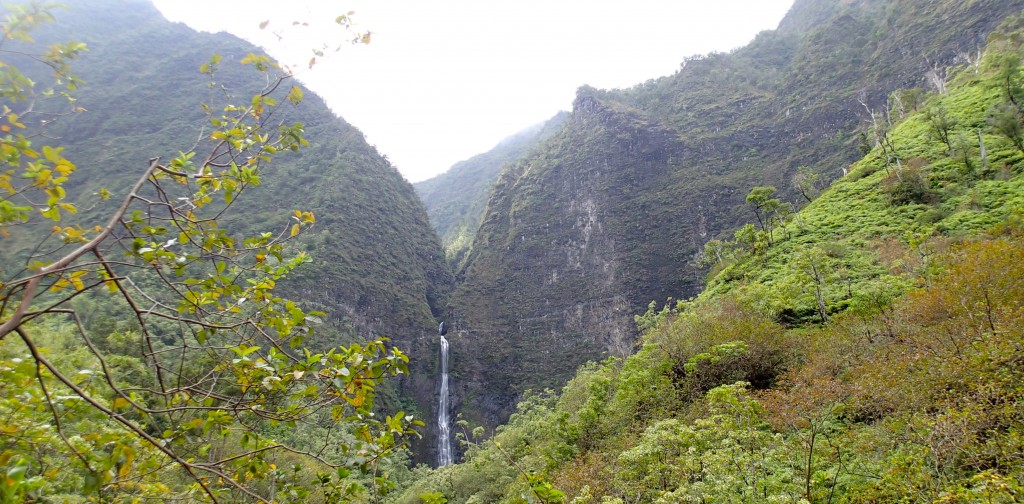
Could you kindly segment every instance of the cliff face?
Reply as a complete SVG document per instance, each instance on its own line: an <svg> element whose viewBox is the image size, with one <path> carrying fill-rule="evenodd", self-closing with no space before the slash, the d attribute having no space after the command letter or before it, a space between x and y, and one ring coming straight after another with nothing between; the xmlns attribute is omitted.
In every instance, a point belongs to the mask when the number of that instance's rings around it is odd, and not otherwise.
<svg viewBox="0 0 1024 504"><path fill-rule="evenodd" d="M754 185L776 185L784 198L796 201L788 181L799 166L808 165L830 180L858 157L866 110L915 106L912 102L885 103L892 90L942 85L946 66L974 62L983 38L1001 18L1024 8L1024 0L800 0L776 31L760 34L749 46L730 53L688 59L676 74L616 92L582 88L567 123L505 169L492 190L454 293L441 245L411 187L364 139L357 129L332 115L311 92L302 106L280 119L305 123L311 148L275 163L260 186L247 194L241 226L279 230L294 208L314 211L319 223L299 244L310 252L314 261L282 285L283 291L330 315L318 345L335 345L352 338L386 335L413 357L412 372L398 390L423 418L434 411L437 346L434 321L451 310L452 374L457 406L472 420L494 425L505 419L523 390L561 385L583 361L629 352L634 340L633 316L653 301L696 295L704 276L692 260L707 240L728 234L753 218L743 198ZM104 185L116 194L152 156L170 157L192 145L204 120L198 105L213 94L197 68L216 52L226 57L217 80L244 97L253 75L227 70L254 47L224 35L197 34L183 26L164 22L147 3L136 0L81 0L62 19L54 35L72 34L93 48L76 68L86 82L79 103L90 111L58 125L67 154L81 167L69 189L90 195ZM24 253L30 245L5 241L3 257ZM431 447L433 431L428 429L422 447ZM83 211L84 223L98 214Z"/></svg>
<svg viewBox="0 0 1024 504"><path fill-rule="evenodd" d="M507 168L497 182L461 283L454 297L454 368L466 374L456 382L473 401L481 400L484 417L493 421L509 408L518 388L557 387L582 357L593 358L607 352L622 355L632 348L632 299L658 298L683 288L681 281L659 277L659 266L676 260L664 249L648 248L641 235L668 224L671 214L661 212L672 196L656 189L663 186L671 173L669 153L683 148L677 136L628 108L600 102L585 93L578 97L569 124L540 150ZM483 394L473 394L473 384L483 385Z"/></svg>
<svg viewBox="0 0 1024 504"><path fill-rule="evenodd" d="M809 165L828 182L860 156L868 108L879 111L895 106L886 100L894 90L938 86L948 65L970 64L987 35L1004 16L1024 9L1024 1L941 2L864 0L860 1L798 2L777 31L762 33L748 46L731 53L688 59L676 74L616 92L581 88L568 125L524 158L505 168L494 188L460 282L453 296L452 367L462 410L471 420L494 425L506 419L523 390L559 386L585 361L629 352L635 339L633 317L653 301L696 295L704 281L695 259L707 241L724 236L755 218L743 200L752 186L774 185L785 199L798 202L790 181L799 166Z"/></svg>
<svg viewBox="0 0 1024 504"><path fill-rule="evenodd" d="M505 164L513 162L526 154L541 142L559 131L570 116L567 112L560 112L549 120L517 133L505 139L491 150L455 164L446 172L427 180L414 184L417 194L425 205L432 225L442 240L450 263L456 270L461 269L471 248L472 241L477 231L491 191Z"/></svg>

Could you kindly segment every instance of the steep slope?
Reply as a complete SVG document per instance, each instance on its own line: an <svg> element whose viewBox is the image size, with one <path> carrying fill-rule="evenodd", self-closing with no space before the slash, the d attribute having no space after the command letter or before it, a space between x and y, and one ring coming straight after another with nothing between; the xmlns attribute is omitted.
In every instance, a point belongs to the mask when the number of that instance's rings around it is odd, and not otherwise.
<svg viewBox="0 0 1024 504"><path fill-rule="evenodd" d="M529 494L540 500L568 502L1019 502L1024 494L1020 402L1024 394L1024 266L1019 260L1024 251L1024 132L1001 128L1000 115L1008 113L1019 124L1024 116L1024 15L1015 15L991 37L981 64L959 67L945 92L922 96L920 111L894 121L890 133L902 163L890 162L879 147L872 150L819 197L774 229L774 241L725 240L718 273L698 298L649 311L640 318L642 348L628 357L585 364L559 393L532 393L489 441L476 436L464 463L429 473L409 485L397 502L419 502L419 495L438 491L450 502L498 502ZM779 317L782 312L813 312L817 290L825 302L827 319Z"/></svg>
<svg viewBox="0 0 1024 504"><path fill-rule="evenodd" d="M444 173L413 185L424 204L433 227L441 237L451 264L458 266L468 252L478 227L493 185L499 176L504 165L519 158L559 130L570 116L565 112L560 112L550 119L506 138L491 150L455 164Z"/></svg>
<svg viewBox="0 0 1024 504"><path fill-rule="evenodd" d="M507 417L521 391L563 384L578 364L604 354L626 354L634 342L633 315L642 312L650 301L697 295L704 277L697 259L706 241L729 234L752 216L744 198L752 186L776 185L784 199L795 201L798 195L789 182L800 166L808 165L825 180L836 179L847 165L862 155L868 111L911 111L920 92L906 93L899 105L886 101L893 90L944 85L947 65L977 59L983 38L1003 17L1024 7L1021 1L922 2L866 1L797 2L777 31L761 33L750 45L734 52L687 59L678 73L621 91L579 90L570 126L504 172L495 188L465 269L465 277L452 299L459 336L452 338L453 368L466 374L455 382L461 389L464 410L474 419L492 425Z"/></svg>
<svg viewBox="0 0 1024 504"><path fill-rule="evenodd" d="M275 120L283 123L302 122L310 146L293 155L279 157L262 175L262 185L249 189L239 202L237 226L253 230L277 232L287 228L292 210L313 210L318 224L296 245L309 251L312 260L279 286L284 294L305 303L307 308L329 313L315 346L332 346L371 336L389 336L394 344L412 356L412 377L401 383L402 402L423 417L433 407L436 343L432 337L435 317L443 308L451 280L441 246L411 185L371 146L357 129L332 114L320 98L307 90L304 101L297 107L283 106ZM87 111L58 121L52 132L66 148L65 155L80 166L68 187L70 194L82 194L83 222L97 221L105 210L90 196L105 186L117 199L154 156L170 159L198 142L207 120L199 103L214 105L247 98L262 85L258 74L238 61L258 49L230 35L197 33L183 25L166 22L149 3L141 0L86 0L74 2L66 12L58 12L58 24L40 33L40 40L74 38L88 44L90 50L75 66L75 72L86 82L77 95L79 104ZM30 249L32 240L3 240L4 257L15 257ZM213 85L198 69L214 54L224 56ZM396 396L389 407L401 406Z"/></svg>

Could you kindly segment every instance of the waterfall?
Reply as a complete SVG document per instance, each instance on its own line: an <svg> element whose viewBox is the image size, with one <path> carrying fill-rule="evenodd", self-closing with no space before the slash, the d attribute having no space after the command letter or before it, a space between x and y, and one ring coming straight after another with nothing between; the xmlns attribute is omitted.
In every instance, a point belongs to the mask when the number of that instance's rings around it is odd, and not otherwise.
<svg viewBox="0 0 1024 504"><path fill-rule="evenodd" d="M448 342L442 334L440 337L441 351L441 380L438 415L437 419L438 425L438 467L453 464L451 433L449 418L448 360L449 352Z"/></svg>

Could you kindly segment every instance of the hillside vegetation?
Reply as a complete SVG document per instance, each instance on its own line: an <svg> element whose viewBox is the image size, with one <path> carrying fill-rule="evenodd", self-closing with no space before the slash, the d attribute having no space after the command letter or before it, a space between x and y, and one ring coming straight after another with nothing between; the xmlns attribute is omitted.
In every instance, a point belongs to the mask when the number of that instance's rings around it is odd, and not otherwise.
<svg viewBox="0 0 1024 504"><path fill-rule="evenodd" d="M261 185L249 187L223 225L238 233L279 232L292 224L294 210L311 211L317 222L289 247L288 253L306 252L307 261L276 285L281 294L301 302L304 309L325 312L309 346L321 349L384 337L416 358L411 364L414 373L393 381L381 398L391 410L402 407L424 418L434 406L435 343L430 337L452 284L442 247L412 186L365 139L361 131L334 115L317 95L305 89L303 102L274 112L272 123L301 123L309 146L276 161L261 176ZM89 47L72 67L84 83L73 93L83 112L52 122L47 133L79 167L65 188L82 210L77 216L67 215L65 225L81 224L85 229L101 223L155 156L169 163L210 131L202 103L212 106L248 97L262 85L259 74L237 63L259 49L228 34L198 33L184 25L167 22L147 0L78 0L55 12L56 22L33 33L41 45L73 38ZM52 224L39 227L15 227L11 237L0 239L0 263L5 281L18 272L24 257L32 252ZM122 313L108 312L101 303L87 330L124 332L135 329ZM215 76L199 72L215 53L223 57ZM105 189L111 195L108 202L95 197ZM425 431L424 446L431 446L431 431Z"/></svg>
<svg viewBox="0 0 1024 504"><path fill-rule="evenodd" d="M650 302L698 296L706 280L705 244L733 240L735 231L755 219L746 198L753 187L776 187L776 192L764 199L778 199L786 213L817 194L882 138L893 142L902 164L912 171L921 169L921 155L908 150L903 139L882 134L889 124L923 107L923 94L948 88L953 68L977 66L987 36L1004 17L1024 9L1024 1L797 1L777 30L760 33L749 45L734 51L687 58L676 73L623 90L579 89L568 124L524 157L506 167L496 183L451 302L457 334L451 338L458 404L465 417L492 427L507 419L523 391L560 387L584 361L628 355L638 338L632 316L644 312ZM978 145L976 135L964 121L943 150L962 152L958 144ZM795 323L808 318L817 308L803 300L795 306L774 306ZM991 130L985 129L989 171L997 172L1008 159L991 146ZM956 218L960 203L948 203L924 219ZM842 303L838 283L829 281L828 304ZM757 265L731 270L731 275L758 275ZM896 211L918 219L914 200ZM766 292L790 297L795 286L784 292L771 285ZM890 225L886 216L876 226Z"/></svg>
<svg viewBox="0 0 1024 504"><path fill-rule="evenodd" d="M449 262L455 271L460 270L470 249L491 191L504 165L522 157L541 142L558 131L568 118L568 113L560 112L550 119L506 138L491 150L455 164L446 172L424 181L413 184L417 194L424 203L432 225L442 240Z"/></svg>
<svg viewBox="0 0 1024 504"><path fill-rule="evenodd" d="M677 73L624 90L579 89L573 109L420 187L420 194L353 128L246 43L165 23L144 0L76 0L53 26L35 26L52 15L48 7L10 11L0 38L6 56L0 67L2 164L0 226L0 502L248 502L543 503L728 502L854 503L1024 502L1024 80L1024 0L798 0L781 25L734 52L688 58ZM436 417L437 323L444 318L452 348L450 374L461 464L430 469L436 430L419 419ZM25 56L70 34L86 42L35 59ZM74 111L58 117L31 93L36 89ZM81 84L67 85L61 64L72 59Z"/></svg>
<svg viewBox="0 0 1024 504"><path fill-rule="evenodd" d="M421 473L397 502L1020 502L1024 497L1024 386L1024 264L1024 151L1020 142L1024 83L1024 17L1013 16L990 38L982 60L958 67L945 92L920 96L916 107L907 107L904 92L894 93L872 138L877 144L840 179L799 212L789 214L768 188L750 188L750 225L706 248L704 261L714 269L707 289L693 300L652 307L635 321L643 333L637 353L584 364L564 388L528 393L506 424L492 432L463 421L464 463Z"/></svg>

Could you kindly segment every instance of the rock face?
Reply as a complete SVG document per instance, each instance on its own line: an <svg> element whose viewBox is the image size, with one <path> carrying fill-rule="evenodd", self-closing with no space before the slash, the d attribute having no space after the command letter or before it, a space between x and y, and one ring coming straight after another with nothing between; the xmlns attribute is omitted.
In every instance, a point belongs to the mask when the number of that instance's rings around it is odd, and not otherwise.
<svg viewBox="0 0 1024 504"><path fill-rule="evenodd" d="M743 223L755 219L743 200L752 186L773 184L784 198L798 202L789 182L799 166L809 165L827 180L835 179L849 163L859 158L867 107L881 111L893 90L934 86L949 65L968 64L1001 18L1024 8L1022 1L798 1L777 30L760 34L751 44L734 52L687 59L676 74L616 92L580 88L569 123L525 157L506 167L495 185L451 303L454 317L451 335L453 384L460 409L470 421L493 426L505 420L524 390L560 386L582 362L631 351L635 336L633 317L651 302L695 295L704 281L694 259L709 239L728 236Z"/></svg>
<svg viewBox="0 0 1024 504"><path fill-rule="evenodd" d="M633 349L633 317L641 300L661 299L697 288L698 277L677 274L675 266L688 262L678 251L693 248L689 231L657 236L663 230L683 231L686 221L672 211L681 195L670 190L674 172L673 155L688 148L678 135L636 110L611 102L601 102L583 89L576 101L569 126L546 143L546 149L509 167L497 182L462 282L453 297L457 335L452 338L455 351L453 367L468 374L469 379L455 380L472 402L478 397L496 397L479 403L482 421L498 422L513 404L521 388L557 387L581 362L607 354L623 356ZM479 382L487 392L477 395L471 388Z"/></svg>
<svg viewBox="0 0 1024 504"><path fill-rule="evenodd" d="M507 165L494 185L454 292L441 244L411 186L368 144L358 130L336 117L310 92L302 106L281 119L303 121L312 147L272 165L261 186L245 197L243 226L280 229L293 209L313 210L319 224L301 243L315 259L281 288L330 316L320 345L335 345L352 338L386 335L413 357L412 372L386 400L396 405L404 399L418 417L436 417L438 346L435 320L451 312L451 371L455 405L470 421L494 425L506 419L524 390L560 386L583 361L629 352L634 342L633 316L654 300L695 295L703 279L692 259L707 240L725 235L752 217L743 200L752 185L776 185L784 197L795 198L787 182L800 165L810 165L829 180L860 155L858 147L866 106L879 110L892 90L941 84L946 66L972 61L987 33L1006 15L1024 9L1024 0L799 0L777 31L761 33L750 45L735 52L688 59L676 74L612 93L583 87L565 124L517 161ZM227 70L254 47L224 35L199 34L164 20L142 0L79 0L63 15L54 35L73 34L93 48L75 69L88 84L80 92L80 104L90 111L57 126L68 156L80 167L69 190L90 195L104 185L115 193L153 156L169 157L191 146L204 120L198 105L212 94L198 68L215 52L226 57L217 80L243 95L254 74ZM426 429L417 460L434 460L433 430ZM7 259L31 249L23 243L4 241L1 255ZM100 210L83 212L83 222L95 217Z"/></svg>
<svg viewBox="0 0 1024 504"><path fill-rule="evenodd" d="M506 138L491 150L455 164L445 173L414 184L417 194L424 203L431 222L444 244L449 261L456 269L460 269L470 249L493 186L505 165L523 156L543 141L561 129L569 117L568 112L560 112L550 119Z"/></svg>

